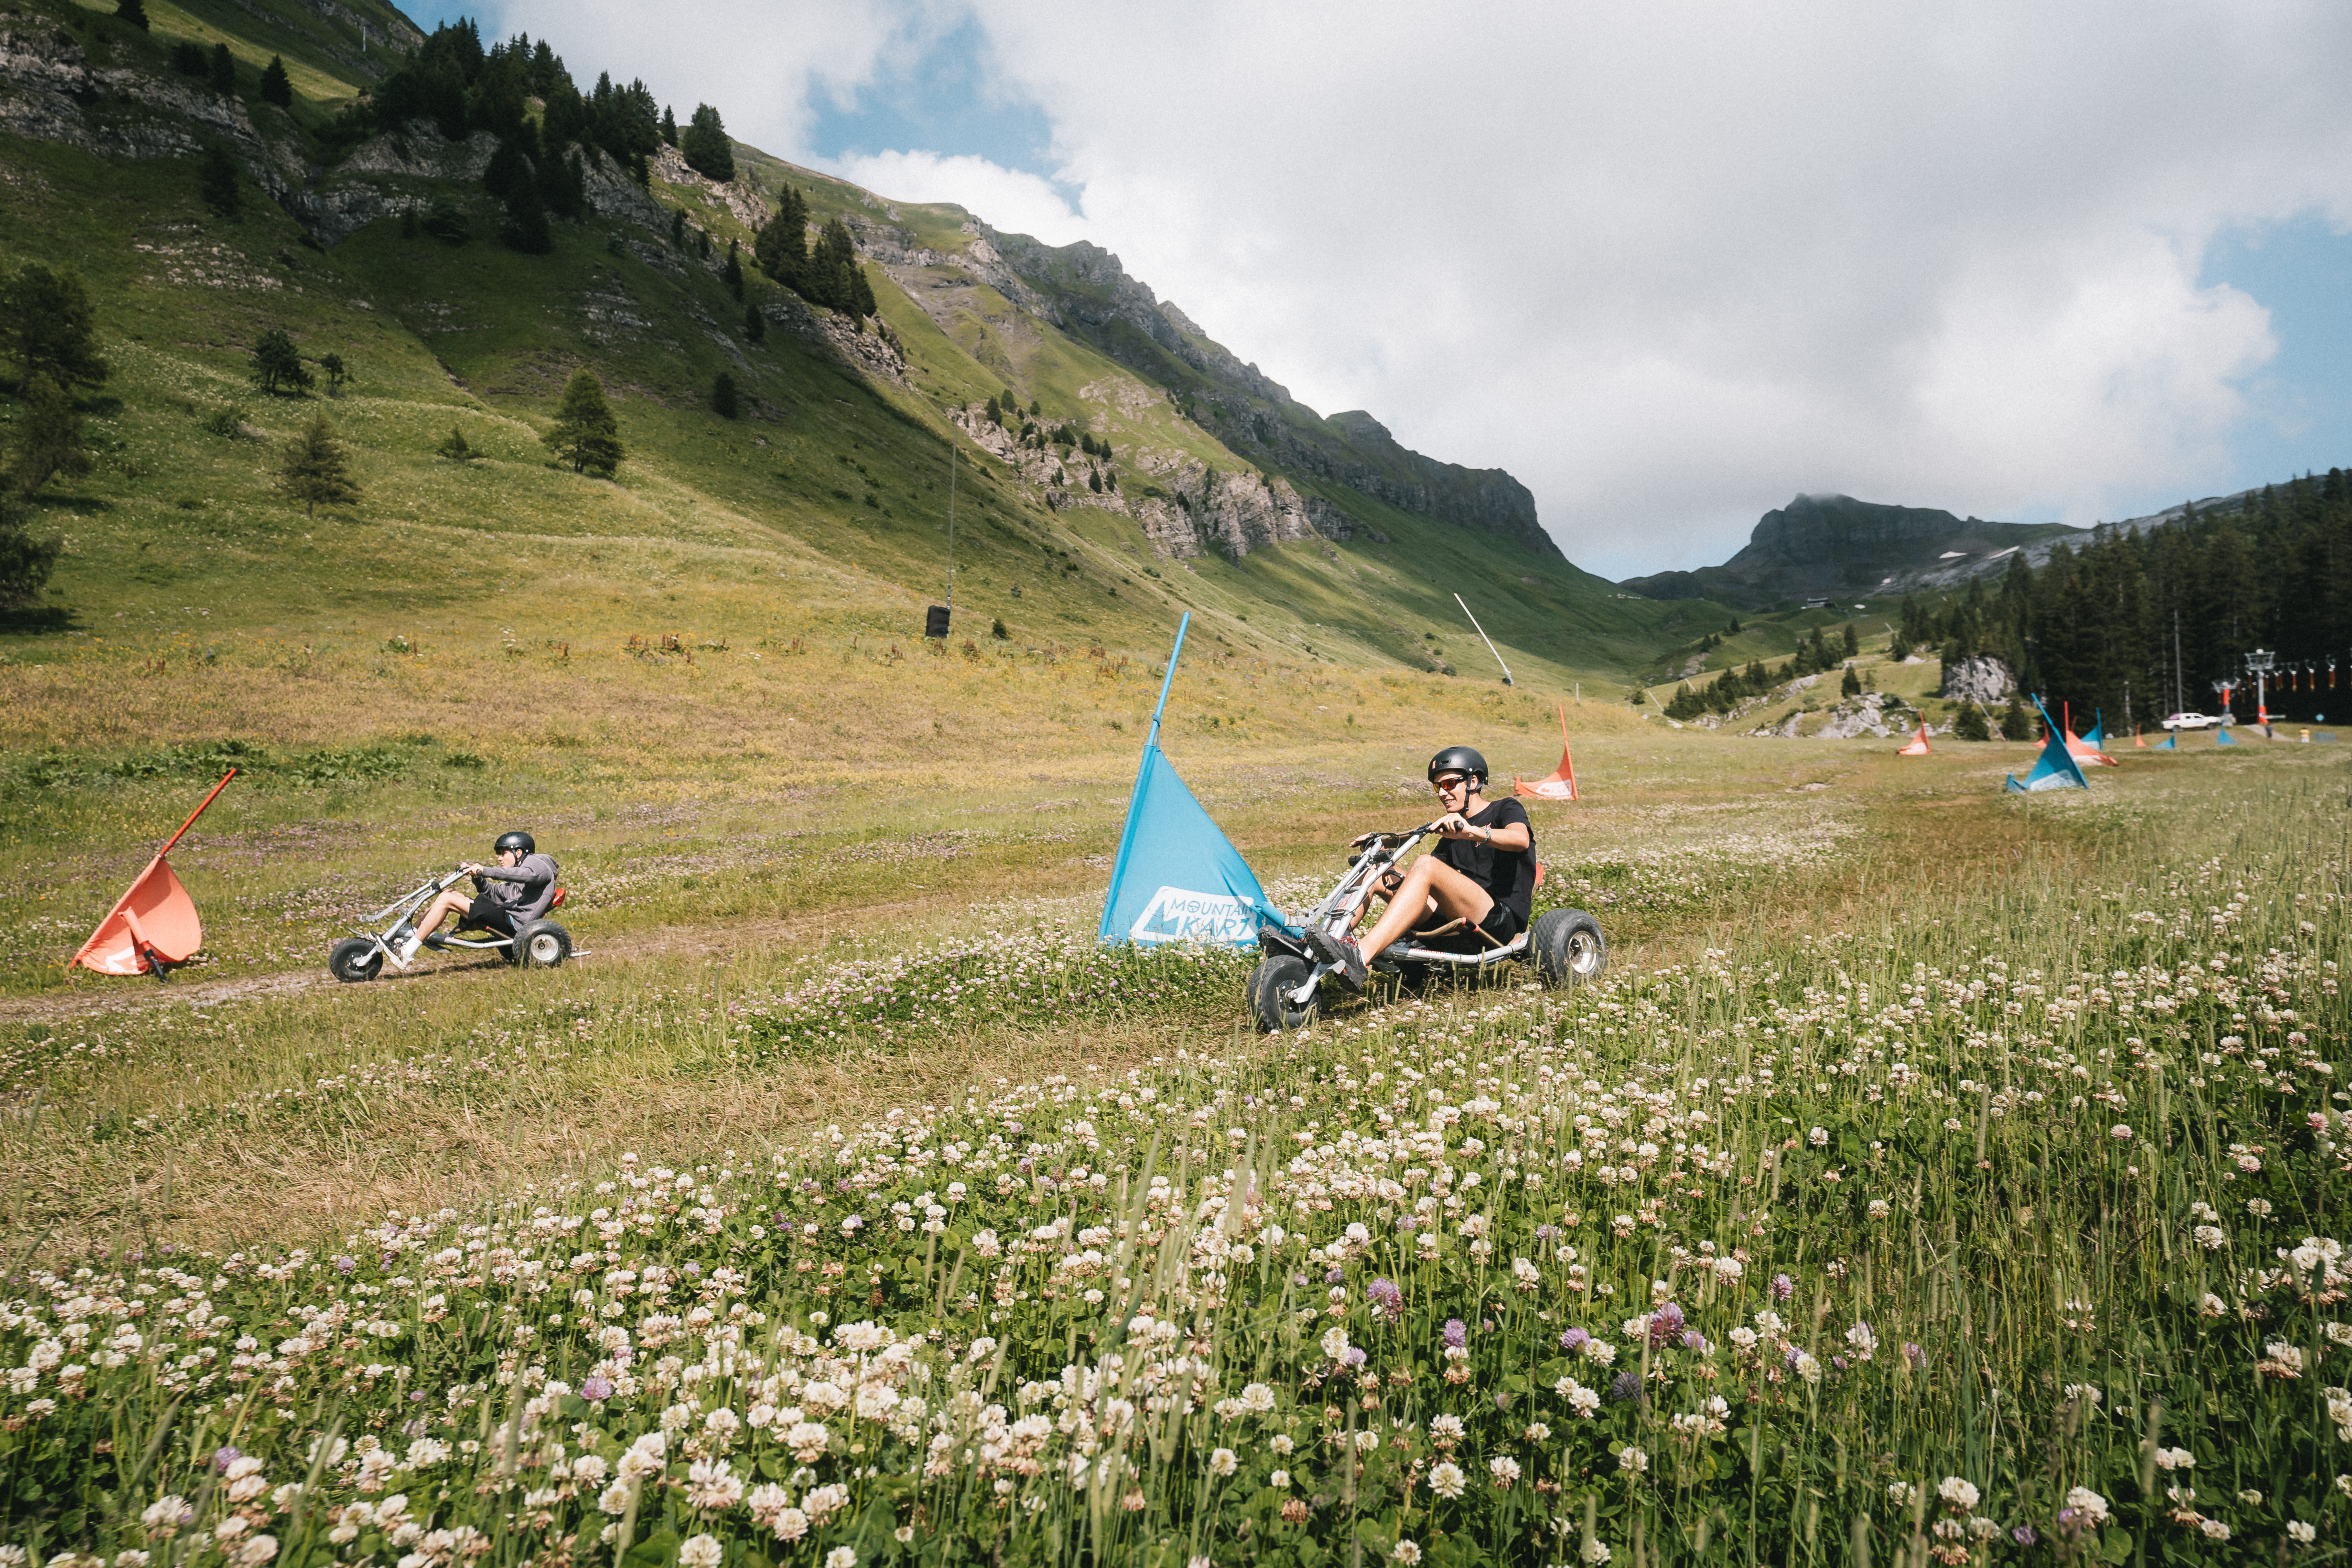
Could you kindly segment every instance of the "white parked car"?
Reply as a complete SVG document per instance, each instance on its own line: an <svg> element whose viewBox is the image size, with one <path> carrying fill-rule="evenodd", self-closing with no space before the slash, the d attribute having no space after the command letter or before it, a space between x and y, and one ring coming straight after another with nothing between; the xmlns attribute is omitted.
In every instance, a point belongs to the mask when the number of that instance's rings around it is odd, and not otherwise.
<svg viewBox="0 0 2352 1568"><path fill-rule="evenodd" d="M2170 731L2197 730L2226 724L2231 721L2225 716L2212 716L2192 711L2185 711L2168 716L2161 721L2161 727Z"/></svg>

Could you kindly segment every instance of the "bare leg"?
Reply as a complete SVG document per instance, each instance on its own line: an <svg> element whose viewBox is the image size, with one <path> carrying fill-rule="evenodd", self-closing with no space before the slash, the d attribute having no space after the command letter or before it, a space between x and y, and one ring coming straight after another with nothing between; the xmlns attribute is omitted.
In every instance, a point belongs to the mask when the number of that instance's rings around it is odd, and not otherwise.
<svg viewBox="0 0 2352 1568"><path fill-rule="evenodd" d="M454 889L443 891L414 921L415 931L420 937L433 933L446 917L454 912L461 915L469 908L472 901L471 896Z"/></svg>
<svg viewBox="0 0 2352 1568"><path fill-rule="evenodd" d="M1494 907L1492 896L1459 870L1425 854L1405 874L1404 881L1369 936L1361 939L1360 949L1368 957L1376 955L1434 913L1444 919L1480 920Z"/></svg>

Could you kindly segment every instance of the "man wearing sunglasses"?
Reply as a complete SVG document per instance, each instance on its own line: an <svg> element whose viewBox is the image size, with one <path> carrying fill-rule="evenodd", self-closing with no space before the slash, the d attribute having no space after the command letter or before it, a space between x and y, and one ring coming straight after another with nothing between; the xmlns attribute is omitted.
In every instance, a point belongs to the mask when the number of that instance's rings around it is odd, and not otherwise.
<svg viewBox="0 0 2352 1568"><path fill-rule="evenodd" d="M1444 814L1434 826L1443 842L1400 874L1392 871L1381 886L1390 901L1369 936L1359 941L1334 937L1319 929L1309 929L1306 938L1320 960L1335 965L1347 984L1360 989L1368 977L1364 953L1380 954L1410 932L1463 921L1481 942L1501 947L1527 927L1537 870L1531 824L1524 809L1514 797L1487 803L1482 794L1489 773L1484 756L1470 748L1454 745L1436 753L1426 771ZM1360 848L1376 836L1366 835L1352 842Z"/></svg>

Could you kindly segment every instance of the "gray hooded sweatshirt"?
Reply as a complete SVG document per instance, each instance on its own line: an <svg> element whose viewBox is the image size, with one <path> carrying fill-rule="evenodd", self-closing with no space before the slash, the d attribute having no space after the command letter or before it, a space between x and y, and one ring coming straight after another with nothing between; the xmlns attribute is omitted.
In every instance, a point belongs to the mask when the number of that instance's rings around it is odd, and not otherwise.
<svg viewBox="0 0 2352 1568"><path fill-rule="evenodd" d="M542 852L527 855L515 868L488 866L476 878L487 897L509 909L518 928L523 923L545 915L553 900L559 873L556 860Z"/></svg>

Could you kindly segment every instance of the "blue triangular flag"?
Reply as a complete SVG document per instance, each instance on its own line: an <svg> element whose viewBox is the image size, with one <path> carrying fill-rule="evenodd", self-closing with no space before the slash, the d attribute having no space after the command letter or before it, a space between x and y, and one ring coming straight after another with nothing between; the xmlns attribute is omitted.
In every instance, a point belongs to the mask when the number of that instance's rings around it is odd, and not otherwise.
<svg viewBox="0 0 2352 1568"><path fill-rule="evenodd" d="M1097 939L1106 943L1187 943L1253 947L1263 924L1295 929L1273 905L1245 861L1197 801L1156 742L1190 616L1181 619L1148 735L1106 899Z"/></svg>
<svg viewBox="0 0 2352 1568"><path fill-rule="evenodd" d="M2217 728L2216 736L2216 745L2228 745L2232 746L2237 744L2225 727Z"/></svg>
<svg viewBox="0 0 2352 1568"><path fill-rule="evenodd" d="M2158 744L2158 749L2178 749L2178 731L2176 731L2168 735L2167 739Z"/></svg>
<svg viewBox="0 0 2352 1568"><path fill-rule="evenodd" d="M1197 801L1160 749L1147 745L1116 860L1098 934L1103 942L1182 943L1254 947L1261 924L1288 925L1272 903L1246 862Z"/></svg>
<svg viewBox="0 0 2352 1568"><path fill-rule="evenodd" d="M2087 782L2065 743L2063 730L2050 720L2044 708L2045 745L2039 760L2021 783L2015 775L2008 775L2005 787L2010 791L2031 792L2062 788L2088 789Z"/></svg>

